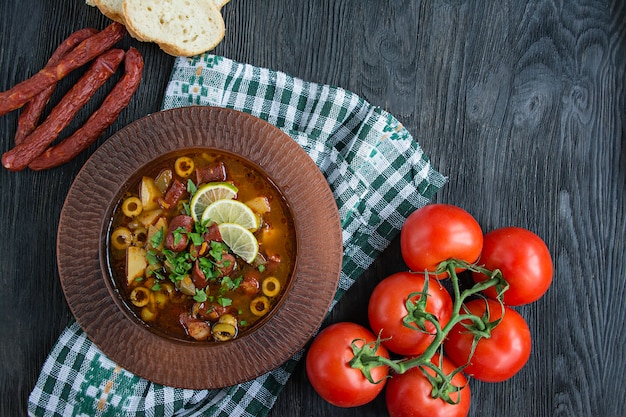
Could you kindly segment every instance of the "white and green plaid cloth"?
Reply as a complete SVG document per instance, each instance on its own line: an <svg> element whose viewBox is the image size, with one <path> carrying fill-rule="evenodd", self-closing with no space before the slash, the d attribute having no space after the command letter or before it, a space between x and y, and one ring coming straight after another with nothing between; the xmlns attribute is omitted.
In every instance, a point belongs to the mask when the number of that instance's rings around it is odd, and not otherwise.
<svg viewBox="0 0 626 417"><path fill-rule="evenodd" d="M246 112L263 119L283 130L305 149L324 174L334 194L339 209L343 231L344 257L339 287L335 297L335 303L397 235L406 217L417 208L426 205L446 179L431 166L427 157L408 131L392 115L344 89L304 81L280 72L239 63L223 57L205 54L192 58L177 58L164 99L163 109L194 105L222 106ZM74 321L62 334L45 362L39 379L29 398L28 413L35 416L266 416L302 355L303 350L277 369L254 380L228 388L213 390L191 390L162 386L143 379L117 366L94 345Z"/></svg>

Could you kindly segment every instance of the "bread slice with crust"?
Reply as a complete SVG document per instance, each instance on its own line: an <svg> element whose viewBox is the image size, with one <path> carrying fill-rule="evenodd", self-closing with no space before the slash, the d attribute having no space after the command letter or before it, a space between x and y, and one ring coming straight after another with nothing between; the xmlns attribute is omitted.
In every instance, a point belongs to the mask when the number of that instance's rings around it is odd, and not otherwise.
<svg viewBox="0 0 626 417"><path fill-rule="evenodd" d="M124 0L90 0L100 11L103 14L112 20L116 21L125 25L125 21L123 13L123 9L122 5Z"/></svg>
<svg viewBox="0 0 626 417"><path fill-rule="evenodd" d="M221 42L225 34L225 24L215 0L162 0L158 2L151 0L123 0L123 14L126 26L130 34L140 40L155 42L164 52L176 56L193 56L211 50Z"/></svg>
<svg viewBox="0 0 626 417"><path fill-rule="evenodd" d="M221 10L230 0L214 0L214 3L215 1L217 8Z"/></svg>
<svg viewBox="0 0 626 417"><path fill-rule="evenodd" d="M104 15L113 20L124 24L123 9L123 0L86 0L86 4L93 7L97 7ZM217 7L221 10L230 0L213 0Z"/></svg>

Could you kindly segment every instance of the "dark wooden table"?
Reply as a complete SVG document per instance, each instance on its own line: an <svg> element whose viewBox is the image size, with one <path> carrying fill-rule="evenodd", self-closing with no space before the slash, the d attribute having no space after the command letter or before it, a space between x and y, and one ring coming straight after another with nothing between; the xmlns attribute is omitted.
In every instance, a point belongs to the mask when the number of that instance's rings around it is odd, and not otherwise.
<svg viewBox="0 0 626 417"><path fill-rule="evenodd" d="M436 195L436 201L459 205L473 214L486 230L510 224L532 229L547 241L556 269L553 286L541 301L518 309L528 321L535 341L529 364L511 380L498 384L473 382L471 416L625 416L626 390L622 382L626 373L626 272L625 251L626 150L624 128L626 121L626 7L623 1L440 1L436 2L361 0L234 0L223 9L227 28L226 39L213 51L231 59L281 70L308 80L345 87L395 115L414 135L439 170L449 177L449 183ZM56 272L55 243L59 212L70 185L94 146L66 166L48 171L12 173L0 168L0 416L26 415L26 401L49 350L70 318ZM0 88L2 92L40 70L54 49L69 33L84 27L104 28L109 21L82 1L4 0L0 2ZM158 110L174 59L153 46L125 38L122 47L136 46L145 57L145 75L136 97L98 143L128 123ZM311 388L301 363L276 403L271 416L386 416L384 397L356 409L339 409L325 403ZM367 298L378 280L404 268L397 238L338 304L328 321L355 321L366 325ZM18 111L0 118L0 151L11 149ZM105 93L99 93L62 135L77 128L100 103ZM56 102L78 77L79 71L63 82L52 100Z"/></svg>

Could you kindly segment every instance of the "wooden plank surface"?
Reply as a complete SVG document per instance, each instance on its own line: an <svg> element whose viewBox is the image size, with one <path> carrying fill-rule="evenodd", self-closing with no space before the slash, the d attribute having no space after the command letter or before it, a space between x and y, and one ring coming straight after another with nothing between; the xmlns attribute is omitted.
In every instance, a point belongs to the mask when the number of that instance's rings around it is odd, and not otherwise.
<svg viewBox="0 0 626 417"><path fill-rule="evenodd" d="M623 416L626 391L621 383L626 372L626 298L625 227L626 170L625 131L626 7L622 1L440 1L436 2L360 0L232 0L223 10L227 27L226 38L214 52L239 61L280 70L305 79L347 88L396 116L411 132L449 182L434 200L462 206L477 218L485 230L512 224L532 229L546 240L557 268L552 288L539 302L517 309L528 320L534 340L530 361L520 374L501 384L472 383L472 416ZM66 166L49 171L13 173L0 169L0 416L26 415L26 401L48 352L70 317L56 273L55 246L57 219L71 182L95 146ZM103 28L109 22L82 1L25 0L18 2L0 0L0 92L40 70L56 46L70 33L85 26ZM174 59L152 46L126 38L120 45L138 47L146 62L144 78L135 99L99 142L127 124L159 109ZM310 387L301 362L279 398L270 416L386 416L384 397L356 409L340 409L324 403ZM366 324L367 299L376 283L391 273L404 269L397 238L338 304L327 322L348 320ZM0 117L0 152L10 150L18 112ZM104 98L103 92L79 115L67 132L79 127ZM66 89L80 74L72 74L60 90ZM58 91L52 99L57 102L63 91Z"/></svg>

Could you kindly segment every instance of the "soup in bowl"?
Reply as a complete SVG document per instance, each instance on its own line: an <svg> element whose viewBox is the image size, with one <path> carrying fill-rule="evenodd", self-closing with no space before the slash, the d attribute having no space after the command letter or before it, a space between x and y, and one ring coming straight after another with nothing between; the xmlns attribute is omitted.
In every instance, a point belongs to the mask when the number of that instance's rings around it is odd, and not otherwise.
<svg viewBox="0 0 626 417"><path fill-rule="evenodd" d="M272 312L288 289L297 260L297 240L294 220L286 200L278 188L259 167L237 155L216 149L199 148L174 152L151 163L138 173L119 200L113 211L108 236L108 265L110 274L126 305L133 315L153 330L165 336L186 340L224 342L246 333Z"/></svg>
<svg viewBox="0 0 626 417"><path fill-rule="evenodd" d="M229 386L253 379L278 367L304 347L318 329L332 304L341 273L343 246L341 225L334 196L322 173L303 148L281 130L251 115L223 108L196 106L153 113L123 128L100 145L75 178L60 214L57 239L57 260L60 280L68 305L81 328L103 354L128 371L158 384L191 389L209 389Z"/></svg>

